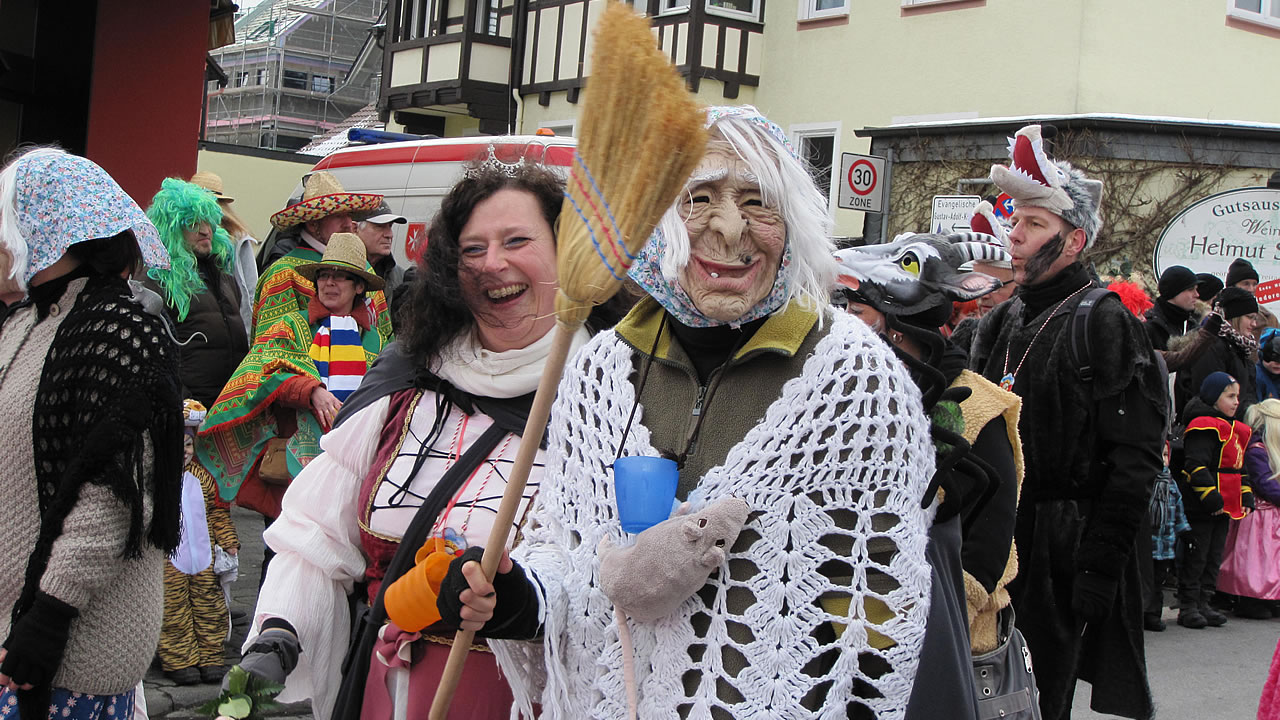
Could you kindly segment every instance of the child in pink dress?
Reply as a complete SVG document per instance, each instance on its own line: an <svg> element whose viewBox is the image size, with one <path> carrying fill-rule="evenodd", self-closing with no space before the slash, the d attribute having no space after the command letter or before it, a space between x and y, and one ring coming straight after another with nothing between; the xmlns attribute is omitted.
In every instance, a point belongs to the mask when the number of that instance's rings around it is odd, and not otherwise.
<svg viewBox="0 0 1280 720"><path fill-rule="evenodd" d="M1247 516L1231 523L1226 542L1219 577L1218 587L1220 591L1240 596L1234 612L1239 617L1255 619L1271 619L1273 602L1280 600L1280 564L1274 560L1280 555L1280 484L1275 477L1280 466L1280 400L1269 399L1249 407L1246 418L1253 429L1244 457L1245 469L1255 496L1256 509Z"/></svg>

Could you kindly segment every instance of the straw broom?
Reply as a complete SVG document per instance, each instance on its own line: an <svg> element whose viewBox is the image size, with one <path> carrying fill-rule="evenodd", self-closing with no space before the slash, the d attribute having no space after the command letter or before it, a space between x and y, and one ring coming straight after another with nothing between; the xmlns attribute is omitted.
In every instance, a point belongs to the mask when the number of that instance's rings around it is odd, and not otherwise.
<svg viewBox="0 0 1280 720"><path fill-rule="evenodd" d="M707 140L702 111L680 77L656 45L647 21L620 2L610 0L596 30L591 72L582 109L579 140L558 225L557 256L559 287L556 299L556 332L526 425L512 471L480 564L487 578L494 577L545 428L573 336L595 306L611 298L620 287L633 260L704 154ZM458 630L429 714L430 720L445 720L475 632Z"/></svg>

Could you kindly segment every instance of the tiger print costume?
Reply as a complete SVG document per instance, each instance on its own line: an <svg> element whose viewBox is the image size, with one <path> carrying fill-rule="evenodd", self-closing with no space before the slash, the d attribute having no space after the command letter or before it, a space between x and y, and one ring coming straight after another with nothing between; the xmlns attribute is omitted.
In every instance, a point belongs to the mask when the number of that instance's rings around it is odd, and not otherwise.
<svg viewBox="0 0 1280 720"><path fill-rule="evenodd" d="M194 667L216 667L224 665L223 643L228 631L229 611L218 578L210 567L194 575L184 574L167 561L164 568L164 618L157 653L164 671L169 672ZM216 482L196 461L185 468L199 479L205 499L210 538L213 544L238 552L239 543L228 507L218 504Z"/></svg>

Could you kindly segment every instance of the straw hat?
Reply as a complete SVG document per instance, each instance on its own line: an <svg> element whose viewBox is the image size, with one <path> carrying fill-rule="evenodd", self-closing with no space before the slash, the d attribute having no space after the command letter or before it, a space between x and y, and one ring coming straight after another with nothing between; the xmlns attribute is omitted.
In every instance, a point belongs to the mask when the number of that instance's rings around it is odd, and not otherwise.
<svg viewBox="0 0 1280 720"><path fill-rule="evenodd" d="M188 181L214 194L220 203L230 203L234 201L234 197L224 194L223 189L223 181L217 174L207 171L199 171L192 176Z"/></svg>
<svg viewBox="0 0 1280 720"><path fill-rule="evenodd" d="M323 256L319 262L300 265L294 269L297 273L314 283L317 273L324 268L333 268L355 275L365 282L367 291L383 290L385 283L381 278L365 269L368 265L365 245L358 235L351 233L334 233L330 238Z"/></svg>
<svg viewBox="0 0 1280 720"><path fill-rule="evenodd" d="M310 221L341 213L349 213L376 210L384 199L382 195L349 193L344 190L336 177L326 171L316 171L304 180L304 189L302 200L273 215L270 220L272 225L282 230Z"/></svg>

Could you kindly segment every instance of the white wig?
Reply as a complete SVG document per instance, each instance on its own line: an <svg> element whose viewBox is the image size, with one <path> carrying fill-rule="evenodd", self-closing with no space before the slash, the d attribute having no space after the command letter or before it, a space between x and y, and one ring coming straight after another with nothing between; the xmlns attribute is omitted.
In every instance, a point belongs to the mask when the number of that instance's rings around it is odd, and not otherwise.
<svg viewBox="0 0 1280 720"><path fill-rule="evenodd" d="M6 260L11 260L3 273L3 285L15 287L20 290L26 291L25 275L29 257L28 240L30 229L23 226L17 206L17 175L20 164L24 161L45 155L66 154L61 149L48 147L39 147L16 156L0 171L0 250L7 254L8 258L0 258L0 268L4 265Z"/></svg>
<svg viewBox="0 0 1280 720"><path fill-rule="evenodd" d="M830 237L832 223L828 213L828 202L818 189L802 161L796 156L779 128L748 106L741 108L709 109L711 140L709 148L728 148L739 157L758 178L764 205L778 209L783 219L791 261L784 279L787 293L783 306L792 299L799 299L813 309L826 306L839 269L833 255L836 248ZM661 262L662 276L674 285L690 257L690 241L678 200L663 216L658 228L666 239L666 251Z"/></svg>

